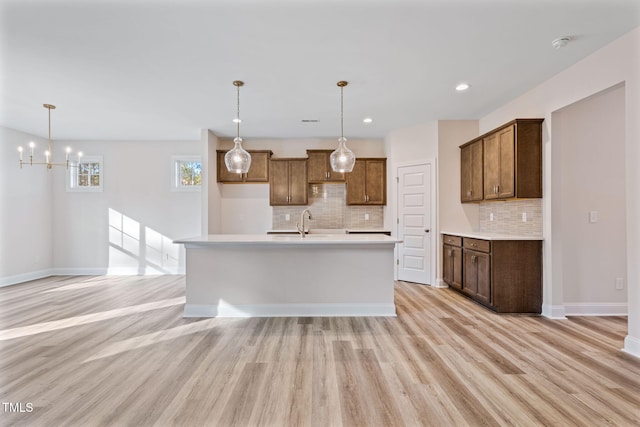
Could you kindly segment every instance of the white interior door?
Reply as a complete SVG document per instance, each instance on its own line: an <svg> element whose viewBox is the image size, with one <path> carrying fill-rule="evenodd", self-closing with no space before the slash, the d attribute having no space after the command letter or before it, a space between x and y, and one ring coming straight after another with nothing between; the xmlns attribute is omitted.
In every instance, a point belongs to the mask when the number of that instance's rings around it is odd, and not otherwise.
<svg viewBox="0 0 640 427"><path fill-rule="evenodd" d="M431 262L432 256L431 233L431 190L431 164L419 164L417 165L398 167L398 237L404 242L397 246L398 250L398 280L407 281L424 284L431 284Z"/></svg>

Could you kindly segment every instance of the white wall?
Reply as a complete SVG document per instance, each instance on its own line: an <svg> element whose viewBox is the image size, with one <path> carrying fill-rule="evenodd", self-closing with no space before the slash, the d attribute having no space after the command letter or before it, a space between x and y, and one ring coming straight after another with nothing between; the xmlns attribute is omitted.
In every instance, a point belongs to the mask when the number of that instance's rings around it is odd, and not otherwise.
<svg viewBox="0 0 640 427"><path fill-rule="evenodd" d="M480 132L485 132L516 117L545 117L543 125L544 193L544 267L543 314L552 317L564 317L562 278L563 263L561 242L555 242L554 229L562 225L551 221L552 202L558 200L553 184L553 173L556 169L553 151L552 114L565 107L611 87L625 83L625 138L626 184L627 252L628 302L628 335L625 341L625 350L640 357L640 167L640 98L640 27L632 31L480 120Z"/></svg>
<svg viewBox="0 0 640 427"><path fill-rule="evenodd" d="M334 150L337 146L337 139L290 139L244 138L243 147L247 150L271 150L273 153L273 157L307 157L306 149L329 149ZM352 139L348 138L347 145L356 155L356 157L385 157L384 141L381 139ZM218 145L218 149L223 150L227 150L233 147L233 138L219 138Z"/></svg>
<svg viewBox="0 0 640 427"><path fill-rule="evenodd" d="M54 245L54 265L58 274L98 274L107 272L117 274L148 274L180 272L184 270L184 257L182 245L172 245L171 240L178 238L199 235L201 228L201 192L173 192L171 182L172 176L171 159L173 155L201 155L201 148L198 141L76 141L68 143L61 141L53 143L61 147L69 144L83 151L85 155L103 155L103 192L95 193L65 192L65 174L57 174L53 184Z"/></svg>
<svg viewBox="0 0 640 427"><path fill-rule="evenodd" d="M463 121L454 121L438 121L438 145L439 193L438 206L440 230L446 230L464 232L477 231L479 227L479 204L469 203L461 204L460 199L460 151L459 146L478 136L478 121L473 120Z"/></svg>
<svg viewBox="0 0 640 427"><path fill-rule="evenodd" d="M432 159L436 163L437 196L436 217L434 231L431 237L437 239L435 263L432 267L436 272L436 282L442 285L442 250L440 242L440 230L469 231L478 229L478 206L474 204L460 204L460 159L459 146L469 140L478 136L478 121L438 121L391 131L384 140L391 167L388 191L390 195L385 223L387 228L396 231L395 222L397 215L397 187L393 178L397 175L397 167L409 163Z"/></svg>
<svg viewBox="0 0 640 427"><path fill-rule="evenodd" d="M624 86L619 86L559 110L552 115L552 133L557 155L553 157L554 165L559 165L558 173L554 175L553 192L559 196L552 207L552 221L562 225L554 231L554 239L561 235L563 297L568 315L570 306L572 312L580 314L580 308L595 304L601 309L608 303L608 313L616 314L612 307L618 306L626 311L627 292L615 289L615 278L622 278L626 283L626 220L625 185ZM598 213L597 223L590 223L589 214L592 210Z"/></svg>
<svg viewBox="0 0 640 427"><path fill-rule="evenodd" d="M28 161L29 150L28 143L33 140L36 144L34 161L43 161L47 143L45 139L0 126L0 286L16 283L50 275L53 266L52 243L52 233L53 221L51 204L52 200L53 177L63 171L55 170L48 171L44 165L25 166L20 170L18 146L24 146L23 160Z"/></svg>
<svg viewBox="0 0 640 427"><path fill-rule="evenodd" d="M438 148L438 126L436 121L419 125L395 130L389 133L385 138L385 145L386 155L388 159L387 170L388 178L387 197L387 206L384 220L386 229L392 230L394 235L396 234L397 202L397 190L396 179L398 166L412 162L427 160L431 159L436 161L437 166Z"/></svg>
<svg viewBox="0 0 640 427"><path fill-rule="evenodd" d="M203 164L203 170L202 205L201 215L202 227L200 234L204 235L220 233L222 225L221 198L221 187L217 182L217 155L216 150L219 143L218 137L209 130L203 129L201 132L201 145Z"/></svg>
<svg viewBox="0 0 640 427"><path fill-rule="evenodd" d="M269 204L269 184L217 184L220 192L221 233L234 234L254 233L261 234L272 228L272 208ZM248 150L272 150L274 158L281 157L299 157L306 158L306 149L336 149L338 140L332 139L258 139L246 138L243 147ZM348 139L347 146L359 157L385 157L384 141L375 139ZM218 149L225 150L230 149L233 145L232 140L219 138ZM216 211L212 210L210 215Z"/></svg>

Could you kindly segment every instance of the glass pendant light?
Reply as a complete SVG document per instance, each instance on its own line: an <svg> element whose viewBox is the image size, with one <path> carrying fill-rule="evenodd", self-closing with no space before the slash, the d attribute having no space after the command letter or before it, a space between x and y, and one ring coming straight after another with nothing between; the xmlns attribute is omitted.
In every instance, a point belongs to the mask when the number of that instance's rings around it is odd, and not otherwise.
<svg viewBox="0 0 640 427"><path fill-rule="evenodd" d="M251 156L242 146L243 139L240 136L240 125L239 104L240 94L239 96L240 87L245 84L241 81L234 81L233 84L237 89L237 113L235 121L237 125L237 135L234 139L234 147L225 154L225 164L229 172L236 173L248 173L251 163Z"/></svg>
<svg viewBox="0 0 640 427"><path fill-rule="evenodd" d="M355 164L356 156L346 145L347 138L344 137L343 130L343 88L349 84L345 81L340 81L336 84L340 87L341 95L341 114L340 118L341 136L338 140L338 148L330 154L330 163L333 171L343 173L352 171Z"/></svg>

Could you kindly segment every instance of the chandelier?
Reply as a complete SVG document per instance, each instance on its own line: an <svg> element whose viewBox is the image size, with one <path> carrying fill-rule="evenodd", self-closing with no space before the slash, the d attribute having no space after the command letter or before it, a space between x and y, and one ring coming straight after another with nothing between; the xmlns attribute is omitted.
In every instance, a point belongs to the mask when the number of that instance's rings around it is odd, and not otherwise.
<svg viewBox="0 0 640 427"><path fill-rule="evenodd" d="M66 155L65 162L56 162L52 161L51 132L51 110L56 109L55 105L47 104L43 104L43 107L48 109L48 149L45 153L45 161L33 161L35 144L33 141L29 143L30 152L28 162L23 162L23 154L24 148L21 146L18 147L19 155L20 169L26 163L30 165L46 165L46 169L50 169L54 166L64 166L68 169L70 167L75 167L75 165L70 165L69 158L71 151L70 147L65 148ZM82 156L82 152L78 152L77 157L79 163Z"/></svg>
<svg viewBox="0 0 640 427"><path fill-rule="evenodd" d="M240 136L240 125L241 121L239 112L240 92L240 87L244 85L244 82L240 81L234 81L233 84L237 89L237 112L236 117L234 120L237 126L237 135L234 139L234 147L225 154L225 164L229 172L236 173L248 173L251 163L251 156L247 151L243 149L242 144L243 140Z"/></svg>

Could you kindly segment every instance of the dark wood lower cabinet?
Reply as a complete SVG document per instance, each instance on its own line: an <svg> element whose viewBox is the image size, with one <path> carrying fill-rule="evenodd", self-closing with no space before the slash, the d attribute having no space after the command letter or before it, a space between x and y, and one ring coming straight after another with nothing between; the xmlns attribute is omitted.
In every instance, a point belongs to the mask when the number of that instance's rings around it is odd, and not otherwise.
<svg viewBox="0 0 640 427"><path fill-rule="evenodd" d="M491 275L490 262L491 258L489 254L485 253L477 252L470 250L464 250L463 285L462 290L476 300L485 304L491 304Z"/></svg>
<svg viewBox="0 0 640 427"><path fill-rule="evenodd" d="M443 280L452 288L480 303L500 313L528 313L537 314L541 313L542 299L542 240L487 240L445 235L443 249Z"/></svg>
<svg viewBox="0 0 640 427"><path fill-rule="evenodd" d="M444 281L449 284L449 286L453 287L459 290L462 290L462 274L463 270L462 259L462 247L445 244L444 247Z"/></svg>

